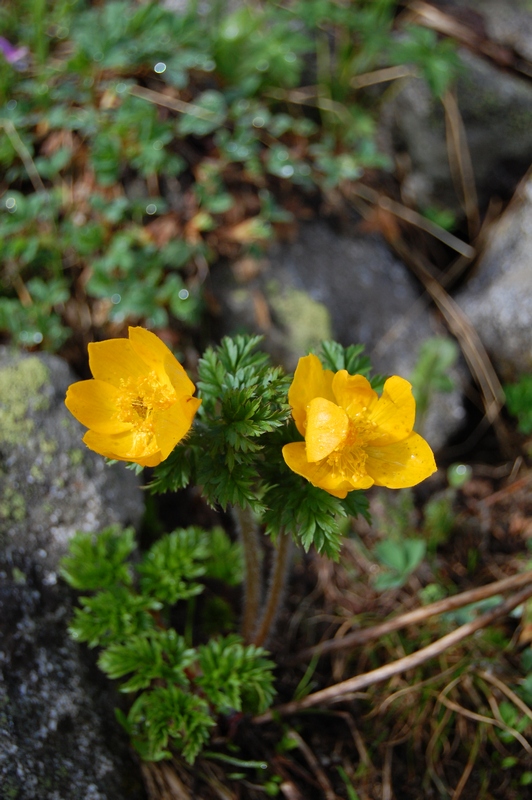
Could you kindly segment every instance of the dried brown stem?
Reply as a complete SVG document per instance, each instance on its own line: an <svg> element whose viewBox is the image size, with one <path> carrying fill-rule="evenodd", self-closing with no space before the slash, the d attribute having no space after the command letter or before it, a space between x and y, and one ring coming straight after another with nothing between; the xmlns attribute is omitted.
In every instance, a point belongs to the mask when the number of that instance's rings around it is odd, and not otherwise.
<svg viewBox="0 0 532 800"><path fill-rule="evenodd" d="M363 630L358 630L339 638L325 641L298 654L294 662L305 661L317 655L321 656L328 653L357 646L376 639L407 626L421 622L430 617L448 612L486 599L510 590L514 590L527 584L532 584L532 570L519 574L444 599L406 613L382 623Z"/></svg>
<svg viewBox="0 0 532 800"><path fill-rule="evenodd" d="M512 595L495 608L434 642L421 650L364 674L359 675L309 695L301 700L287 703L254 718L256 724L268 723L276 716L284 716L297 713L315 706L339 701L347 695L388 679L396 675L419 666L429 660L440 655L477 631L490 625L497 619L507 614L532 596L532 584Z"/></svg>
<svg viewBox="0 0 532 800"><path fill-rule="evenodd" d="M253 635L257 624L262 596L262 577L260 544L256 524L250 508L243 509L235 505L234 510L239 536L243 547L245 571L244 586L244 607L242 623L242 636L245 642L249 644L253 641Z"/></svg>
<svg viewBox="0 0 532 800"><path fill-rule="evenodd" d="M291 558L291 536L281 533L278 539L265 608L259 627L252 640L255 645L260 646L266 644L273 630L283 597L289 570Z"/></svg>

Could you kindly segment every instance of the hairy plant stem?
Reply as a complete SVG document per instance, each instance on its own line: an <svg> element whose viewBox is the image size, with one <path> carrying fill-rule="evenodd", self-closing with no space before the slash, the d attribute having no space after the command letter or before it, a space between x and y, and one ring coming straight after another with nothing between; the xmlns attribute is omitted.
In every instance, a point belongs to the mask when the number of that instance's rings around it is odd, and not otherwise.
<svg viewBox="0 0 532 800"><path fill-rule="evenodd" d="M291 536L281 533L278 540L273 563L265 609L259 627L252 640L255 645L260 646L265 644L272 633L284 594L291 560Z"/></svg>
<svg viewBox="0 0 532 800"><path fill-rule="evenodd" d="M243 547L245 568L244 585L244 605L241 629L243 640L248 644L253 641L253 635L256 628L259 616L259 611L263 593L263 587L261 563L261 548L256 524L251 509L234 506L233 510L241 543Z"/></svg>

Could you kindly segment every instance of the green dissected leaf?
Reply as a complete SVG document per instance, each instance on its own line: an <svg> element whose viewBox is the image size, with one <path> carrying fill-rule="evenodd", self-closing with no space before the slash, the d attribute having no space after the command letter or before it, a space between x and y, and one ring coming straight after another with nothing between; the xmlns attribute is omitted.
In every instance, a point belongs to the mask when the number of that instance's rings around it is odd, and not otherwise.
<svg viewBox="0 0 532 800"><path fill-rule="evenodd" d="M275 664L266 658L266 651L253 645L244 646L240 638L233 635L226 638L213 639L198 649L198 660L202 674L195 680L205 693L209 700L220 713L228 713L234 710L255 713L267 710L274 697L272 670Z"/></svg>
<svg viewBox="0 0 532 800"><path fill-rule="evenodd" d="M209 577L214 578L232 586L238 585L243 581L244 565L242 546L240 542L233 542L221 527L217 527L208 532L208 545L209 555L205 562L205 575Z"/></svg>
<svg viewBox="0 0 532 800"><path fill-rule="evenodd" d="M190 527L186 529L180 529L164 536L152 546L137 568L141 576L140 582L142 590L145 594L153 597L160 601L171 605L180 600L185 600L202 592L204 587L193 579L204 576L205 568L202 562L208 557L207 532L197 527Z"/></svg>
<svg viewBox="0 0 532 800"><path fill-rule="evenodd" d="M363 355L364 345L352 345L345 347L334 341L325 341L321 343L320 359L324 368L329 369L335 372L344 369L351 375L360 374L367 378L370 382L373 388L377 391L381 390L384 383L385 378L380 375L371 376L371 363L369 357Z"/></svg>
<svg viewBox="0 0 532 800"><path fill-rule="evenodd" d="M111 679L116 679L132 673L132 677L119 688L123 692L131 692L146 688L156 679L165 680L170 685L188 686L189 682L184 670L193 663L196 657L196 651L186 647L185 640L172 629L163 631L159 629L140 635L132 636L123 643L112 644L99 656L98 665Z"/></svg>
<svg viewBox="0 0 532 800"><path fill-rule="evenodd" d="M255 513L260 514L264 511L264 506L257 494L257 474L253 463L240 463L235 461L229 470L226 458L218 457L205 458L198 464L197 479L202 488L205 500L213 507L219 505L224 509L231 505L238 505L243 508L250 507Z"/></svg>
<svg viewBox="0 0 532 800"><path fill-rule="evenodd" d="M69 545L70 555L64 557L61 562L60 575L74 588L82 590L92 590L108 588L121 583L127 586L131 585L132 581L130 567L124 562L135 548L135 533L133 528L127 528L123 530L115 526L104 529L100 534L84 533L78 533L74 536Z"/></svg>
<svg viewBox="0 0 532 800"><path fill-rule="evenodd" d="M263 518L268 534L275 536L284 531L298 539L307 552L313 544L318 551L336 560L341 546L342 536L337 520L346 516L346 510L339 499L314 486L288 469L282 460L280 448L272 448L273 452L267 451L262 469L267 487L262 499L266 509Z"/></svg>
<svg viewBox="0 0 532 800"><path fill-rule="evenodd" d="M183 691L174 685L143 692L133 704L127 717L127 729L131 736L135 747L145 760L159 760L170 757L171 753L166 748L171 745L175 746L189 763L193 762L210 735L210 730L215 724L209 712L207 702L201 698Z"/></svg>
<svg viewBox="0 0 532 800"><path fill-rule="evenodd" d="M81 609L75 609L73 621L69 627L69 632L74 640L87 643L90 648L99 645L107 645L117 642L121 642L133 635L150 630L154 628L154 621L151 612L161 610L162 604L152 598L135 595L125 587L118 585L110 589L100 592L93 597L80 597Z"/></svg>
<svg viewBox="0 0 532 800"><path fill-rule="evenodd" d="M189 434L185 443L179 443L167 459L160 464L154 471L154 477L149 489L154 493L158 494L185 488L191 481L195 481L196 459L201 453L195 445L198 438L194 430Z"/></svg>

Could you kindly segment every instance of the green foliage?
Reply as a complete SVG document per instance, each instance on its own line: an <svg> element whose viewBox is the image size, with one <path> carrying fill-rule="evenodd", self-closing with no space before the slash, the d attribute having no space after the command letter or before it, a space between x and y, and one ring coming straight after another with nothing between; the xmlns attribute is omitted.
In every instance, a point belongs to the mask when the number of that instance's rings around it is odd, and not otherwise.
<svg viewBox="0 0 532 800"><path fill-rule="evenodd" d="M368 356L363 355L364 345L349 345L347 348L334 341L324 341L321 345L320 359L324 367L333 371L345 370L352 375L359 374L364 376L370 381L372 388L378 391L382 390L386 377L379 375L371 376L371 363Z"/></svg>
<svg viewBox="0 0 532 800"><path fill-rule="evenodd" d="M118 679L127 674L132 674L131 678L119 688L124 692L134 692L147 687L156 679L164 680L170 685L188 686L188 680L185 675L185 670L196 660L196 653L194 649L186 647L185 640L172 629L166 630L152 630L146 635L131 636L125 642L112 644L100 655L98 663L101 669L112 679Z"/></svg>
<svg viewBox="0 0 532 800"><path fill-rule="evenodd" d="M80 597L82 608L76 610L70 630L75 639L102 648L98 662L101 669L113 680L125 679L119 690L135 696L127 714L117 711L117 715L142 758L153 760L169 758L176 749L191 764L207 741L219 715L239 711L257 713L265 710L274 698L272 665L262 648L244 644L237 635L213 639L197 648L188 645L183 635L163 624L176 602L189 600L204 589L198 579L207 574L234 582L240 575L242 560L240 549L232 543L220 528L213 535L197 527L177 530L157 541L136 566L124 562L133 550L132 532L107 529L100 537L79 533L73 540L69 555L62 562L62 574L73 587L97 591L92 597ZM217 560L231 556L233 564L219 565Z"/></svg>
<svg viewBox="0 0 532 800"><path fill-rule="evenodd" d="M119 529L114 525L102 531L99 535L95 535L84 533L77 533L72 539L69 546L70 554L62 560L61 575L73 588L80 590L92 590L100 588L109 588L116 584L131 585L132 579L129 565L125 564L125 560L135 549L135 534L133 528Z"/></svg>
<svg viewBox="0 0 532 800"><path fill-rule="evenodd" d="M209 738L211 729L215 724L206 701L202 698L184 691L174 684L163 687L156 687L150 691L141 693L133 704L127 717L117 715L119 720L128 732L135 747L143 759L156 761L172 757L172 752L168 748L171 743L191 765Z"/></svg>
<svg viewBox="0 0 532 800"><path fill-rule="evenodd" d="M201 562L208 556L208 545L206 533L195 526L177 531L163 537L153 545L137 568L140 575L140 586L143 593L171 606L179 600L185 600L202 592L203 586L194 579L204 576L205 568Z"/></svg>
<svg viewBox="0 0 532 800"><path fill-rule="evenodd" d="M74 639L80 642L87 642L89 647L107 644L121 640L143 632L150 631L154 626L154 620L151 612L160 610L162 605L152 598L136 595L124 586L116 585L109 589L100 591L93 597L85 596L79 598L83 608L75 610L74 618L69 628L69 632Z"/></svg>
<svg viewBox="0 0 532 800"><path fill-rule="evenodd" d="M517 417L519 430L526 435L532 433L532 375L524 374L516 383L504 385L504 390L506 398L506 403L509 411L513 416Z"/></svg>
<svg viewBox="0 0 532 800"><path fill-rule="evenodd" d="M375 547L375 555L384 570L375 577L373 583L378 592L402 587L408 580L411 574L415 571L425 557L426 545L422 539L411 539L397 540L388 539L381 542Z"/></svg>
<svg viewBox="0 0 532 800"><path fill-rule="evenodd" d="M274 695L271 671L275 664L265 658L265 651L252 645L244 646L239 637L233 635L222 639L212 639L205 645L200 646L198 653L198 662L201 672L197 682L210 702L224 714L234 710L255 713L266 710L272 702Z"/></svg>
<svg viewBox="0 0 532 800"><path fill-rule="evenodd" d="M290 211L281 207L288 186L327 193L346 181L357 180L366 168L389 166L376 144L376 101L367 91L354 88L358 74L404 62L414 65L438 97L444 92L457 69L452 44L415 25L395 32L395 1L304 0L247 4L234 10L214 3L204 15L190 9L178 15L154 1L135 5L125 0L106 0L95 5L82 0L47 3L37 0L7 5L2 11L2 31L14 42L27 42L32 52L32 71L0 63L0 158L5 186L0 230L5 255L0 276L0 328L23 346L58 350L68 338L77 303L96 311L101 324L143 323L157 328L174 319L194 325L201 314L201 298L192 277L199 266L217 258L225 229L235 224L234 210L246 206L235 221L244 223L246 232L235 248L256 250L275 234L272 223L291 219ZM251 207L238 202L243 183L252 200ZM292 90L303 85L317 87L293 100ZM177 177L181 186L176 204Z"/></svg>
<svg viewBox="0 0 532 800"><path fill-rule="evenodd" d="M438 392L451 392L454 388L454 382L448 373L456 363L458 356L458 347L453 340L439 337L435 337L425 341L420 348L416 364L410 378L416 403L418 427L422 422L427 412L434 394Z"/></svg>
<svg viewBox="0 0 532 800"><path fill-rule="evenodd" d="M210 504L225 507L229 505L249 506L259 513L264 509L260 497L262 491L256 477L263 459L263 452L268 436L286 424L290 411L286 399L288 380L280 368L272 367L267 355L256 350L260 337L238 336L234 339L224 338L219 348L207 348L199 364L198 395L203 401L197 416L198 423L186 443L188 456L179 455L171 457L170 465L162 465L155 470L154 490L158 492L177 487L174 465L180 480L186 476L203 486L204 496ZM281 459L279 452L275 460L279 463ZM208 447L209 457L204 456Z"/></svg>

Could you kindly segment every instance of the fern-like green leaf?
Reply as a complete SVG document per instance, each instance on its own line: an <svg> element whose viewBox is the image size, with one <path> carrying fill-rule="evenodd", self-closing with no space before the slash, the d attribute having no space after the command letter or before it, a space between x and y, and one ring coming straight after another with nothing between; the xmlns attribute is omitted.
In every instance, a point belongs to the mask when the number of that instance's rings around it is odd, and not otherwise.
<svg viewBox="0 0 532 800"><path fill-rule="evenodd" d="M130 585L132 580L129 566L124 563L126 559L135 548L135 534L133 528L127 528L123 530L116 526L112 526L107 528L99 534L78 532L72 539L69 546L70 554L61 560L60 574L73 588L83 590L94 590L108 588L117 584Z"/></svg>

